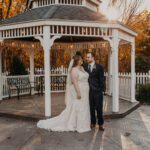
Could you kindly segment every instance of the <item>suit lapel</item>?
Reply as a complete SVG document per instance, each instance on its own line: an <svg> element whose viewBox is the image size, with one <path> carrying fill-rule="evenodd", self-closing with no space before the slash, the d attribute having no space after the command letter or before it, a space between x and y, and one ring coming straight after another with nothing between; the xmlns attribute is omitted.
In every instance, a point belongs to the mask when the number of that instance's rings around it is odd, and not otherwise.
<svg viewBox="0 0 150 150"><path fill-rule="evenodd" d="M90 74L91 74L96 71L96 62L93 67L92 72L89 71L88 64L85 65L85 70Z"/></svg>
<svg viewBox="0 0 150 150"><path fill-rule="evenodd" d="M93 73L96 69L96 62L94 65L91 73Z"/></svg>

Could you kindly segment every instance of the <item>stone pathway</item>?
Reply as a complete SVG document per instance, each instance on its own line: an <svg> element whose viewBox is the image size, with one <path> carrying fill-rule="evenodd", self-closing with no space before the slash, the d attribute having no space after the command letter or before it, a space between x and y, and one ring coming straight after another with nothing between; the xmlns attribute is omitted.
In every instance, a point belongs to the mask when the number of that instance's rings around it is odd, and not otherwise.
<svg viewBox="0 0 150 150"><path fill-rule="evenodd" d="M79 134L80 133L66 132L61 133L55 132L50 132L40 129L36 128L36 122L23 121L14 119L10 119L1 117L0 120L0 150L149 150L150 148L150 106L142 106L129 115L122 119L106 120L105 124L106 128L105 132L101 132L97 129L90 132Z"/></svg>

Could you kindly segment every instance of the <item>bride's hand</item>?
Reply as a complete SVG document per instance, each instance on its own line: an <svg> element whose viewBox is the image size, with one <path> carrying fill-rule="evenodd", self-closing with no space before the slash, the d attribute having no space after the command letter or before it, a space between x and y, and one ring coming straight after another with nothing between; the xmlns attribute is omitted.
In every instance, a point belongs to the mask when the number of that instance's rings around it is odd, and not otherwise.
<svg viewBox="0 0 150 150"><path fill-rule="evenodd" d="M81 94L77 94L77 99L81 100L79 99L81 99Z"/></svg>

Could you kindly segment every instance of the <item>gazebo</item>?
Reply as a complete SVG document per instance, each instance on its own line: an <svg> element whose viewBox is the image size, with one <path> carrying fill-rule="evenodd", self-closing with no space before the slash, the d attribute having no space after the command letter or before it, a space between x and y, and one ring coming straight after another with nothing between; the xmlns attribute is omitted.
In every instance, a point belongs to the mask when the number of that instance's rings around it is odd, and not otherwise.
<svg viewBox="0 0 150 150"><path fill-rule="evenodd" d="M136 102L135 97L135 38L137 35L137 33L123 24L118 21L113 21L109 20L106 16L104 16L99 8L101 1L99 0L29 0L27 3L27 8L25 12L18 15L14 17L4 20L0 21L0 40L25 39L30 40L34 39L39 40L43 48L44 52L45 83L45 116L47 117L51 116L51 107L50 70L50 54L51 48L55 42L61 42L68 43L72 40L78 43L85 41L89 43L91 41L99 41L103 40L108 41L112 51L109 52L109 68L108 72L109 80L109 93L113 92L112 93L112 112L119 112L119 84L118 61L118 51L119 45L129 43L131 46L131 101L132 103ZM35 75L34 74L34 55L31 51L30 56L30 64L31 76ZM1 80L2 68L2 51L0 48L0 78ZM2 99L2 86L0 83L0 99ZM110 81L112 76L112 82Z"/></svg>

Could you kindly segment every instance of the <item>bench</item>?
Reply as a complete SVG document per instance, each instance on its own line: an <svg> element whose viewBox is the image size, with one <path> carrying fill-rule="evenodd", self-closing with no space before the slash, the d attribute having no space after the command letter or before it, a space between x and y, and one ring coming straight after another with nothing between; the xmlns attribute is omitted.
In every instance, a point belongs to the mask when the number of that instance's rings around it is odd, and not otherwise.
<svg viewBox="0 0 150 150"><path fill-rule="evenodd" d="M50 85L51 91L55 92L53 91L57 92L58 90L58 92L63 91L65 91L66 83L67 76L65 75L60 76L58 75L52 75L51 78L51 84ZM44 93L45 85L44 76L40 76L39 79L39 83L40 93L43 94Z"/></svg>
<svg viewBox="0 0 150 150"><path fill-rule="evenodd" d="M8 90L9 98L10 100L13 91L17 91L17 96L19 100L20 96L20 93L24 90L26 90L31 96L32 89L38 88L37 89L39 94L40 87L39 89L39 84L35 83L37 84L33 84L37 86L31 86L33 85L31 84L36 82L31 82L29 78L30 77L19 78L19 77L17 78L8 78L7 80L8 86Z"/></svg>

